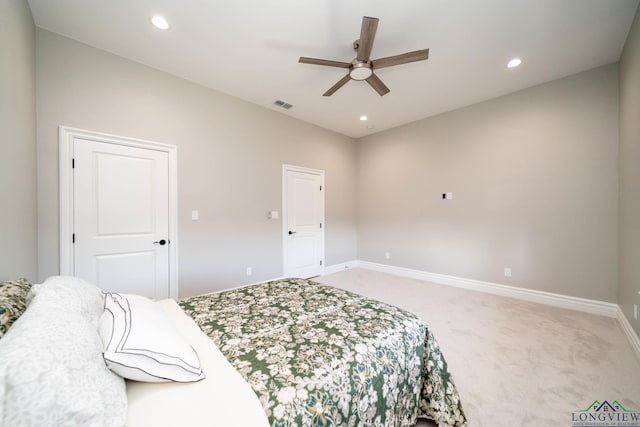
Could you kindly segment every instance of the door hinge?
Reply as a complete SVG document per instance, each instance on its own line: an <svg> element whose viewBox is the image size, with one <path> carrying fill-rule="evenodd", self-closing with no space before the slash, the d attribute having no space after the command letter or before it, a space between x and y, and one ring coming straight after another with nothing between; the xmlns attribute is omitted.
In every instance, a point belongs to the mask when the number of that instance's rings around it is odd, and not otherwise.
<svg viewBox="0 0 640 427"><path fill-rule="evenodd" d="M75 168L75 158L72 158L72 169Z"/></svg>
<svg viewBox="0 0 640 427"><path fill-rule="evenodd" d="M321 222L320 225L321 230L323 226Z"/></svg>
<svg viewBox="0 0 640 427"><path fill-rule="evenodd" d="M321 184L320 186L320 190L321 192L323 188Z"/></svg>
<svg viewBox="0 0 640 427"><path fill-rule="evenodd" d="M321 267L323 263L321 259L320 261L320 265Z"/></svg>
<svg viewBox="0 0 640 427"><path fill-rule="evenodd" d="M75 243L75 233L73 233L72 236L72 243Z"/></svg>

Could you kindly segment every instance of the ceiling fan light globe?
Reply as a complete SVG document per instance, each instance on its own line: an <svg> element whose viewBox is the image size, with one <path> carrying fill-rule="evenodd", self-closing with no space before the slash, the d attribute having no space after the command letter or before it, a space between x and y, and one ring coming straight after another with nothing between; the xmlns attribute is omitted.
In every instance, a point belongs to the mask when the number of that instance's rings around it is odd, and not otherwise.
<svg viewBox="0 0 640 427"><path fill-rule="evenodd" d="M354 80L360 81L368 79L372 74L372 70L368 63L359 63L354 65L350 71L350 77Z"/></svg>

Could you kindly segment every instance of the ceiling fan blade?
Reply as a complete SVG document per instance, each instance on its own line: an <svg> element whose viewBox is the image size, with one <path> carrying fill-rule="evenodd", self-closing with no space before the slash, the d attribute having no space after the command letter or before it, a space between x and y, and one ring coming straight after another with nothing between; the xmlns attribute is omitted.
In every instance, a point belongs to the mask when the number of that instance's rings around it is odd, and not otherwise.
<svg viewBox="0 0 640 427"><path fill-rule="evenodd" d="M359 46L357 50L357 60L365 62L369 61L372 48L379 20L378 18L373 18L365 16L363 18L360 37L359 42Z"/></svg>
<svg viewBox="0 0 640 427"><path fill-rule="evenodd" d="M343 68L350 68L350 63L336 61L319 59L303 57L299 57L299 63L305 63L309 64L329 66Z"/></svg>
<svg viewBox="0 0 640 427"><path fill-rule="evenodd" d="M323 94L323 96L330 96L334 93L351 79L349 74L347 74L340 80Z"/></svg>
<svg viewBox="0 0 640 427"><path fill-rule="evenodd" d="M390 92L390 90L375 74L371 74L371 76L365 80L378 92L379 96L383 96L386 94Z"/></svg>
<svg viewBox="0 0 640 427"><path fill-rule="evenodd" d="M419 50L388 57L377 59L372 61L372 66L374 69L378 69L391 66L414 62L428 59L429 49L422 49L424 50Z"/></svg>

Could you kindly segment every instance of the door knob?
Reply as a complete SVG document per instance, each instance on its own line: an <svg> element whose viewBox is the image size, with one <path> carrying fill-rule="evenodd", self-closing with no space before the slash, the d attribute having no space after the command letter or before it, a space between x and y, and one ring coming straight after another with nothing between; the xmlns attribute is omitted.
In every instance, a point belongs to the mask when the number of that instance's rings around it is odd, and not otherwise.
<svg viewBox="0 0 640 427"><path fill-rule="evenodd" d="M291 235L296 233L296 231L289 231L288 234Z"/></svg>
<svg viewBox="0 0 640 427"><path fill-rule="evenodd" d="M167 242L166 240L162 239L163 240L152 242L155 244L165 245Z"/></svg>

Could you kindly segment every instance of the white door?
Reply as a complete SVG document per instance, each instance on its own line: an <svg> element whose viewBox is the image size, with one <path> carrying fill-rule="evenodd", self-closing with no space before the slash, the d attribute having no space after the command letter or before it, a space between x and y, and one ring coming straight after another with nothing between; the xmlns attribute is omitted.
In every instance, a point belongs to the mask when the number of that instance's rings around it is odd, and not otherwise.
<svg viewBox="0 0 640 427"><path fill-rule="evenodd" d="M104 290L138 294L157 299L169 298L169 160L167 152L76 138L73 142L73 236L74 275L95 284Z"/></svg>
<svg viewBox="0 0 640 427"><path fill-rule="evenodd" d="M284 172L285 183L283 187L285 192L283 199L286 203L284 207L285 276L307 278L322 274L324 266L324 198L323 185L324 177L323 172L284 165Z"/></svg>

